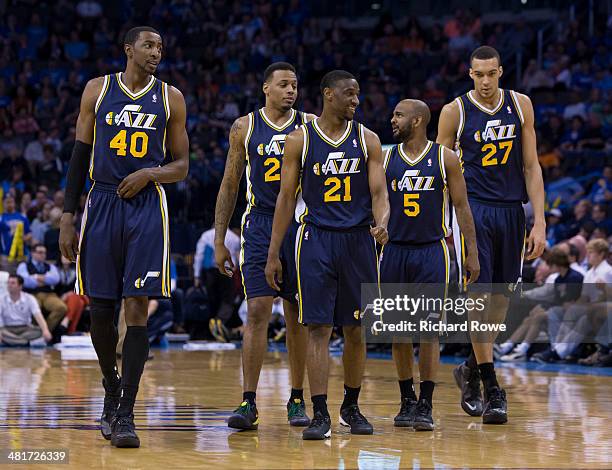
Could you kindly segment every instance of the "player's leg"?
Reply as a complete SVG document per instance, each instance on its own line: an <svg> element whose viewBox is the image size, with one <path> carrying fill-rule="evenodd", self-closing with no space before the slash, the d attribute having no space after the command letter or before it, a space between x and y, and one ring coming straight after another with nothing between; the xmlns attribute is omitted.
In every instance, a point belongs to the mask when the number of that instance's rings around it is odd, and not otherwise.
<svg viewBox="0 0 612 470"><path fill-rule="evenodd" d="M104 406L100 421L102 434L106 440L111 438L111 422L119 405L121 382L118 372L115 352L118 339L117 329L114 322L116 304L121 297L121 288L122 278L120 253L122 252L121 235L123 231L120 201L114 192L100 189L96 186L89 192L81 225L79 248L76 264L76 290L78 295L87 295L91 298L90 309L91 322L90 333L103 377L103 386L105 390Z"/></svg>
<svg viewBox="0 0 612 470"><path fill-rule="evenodd" d="M284 316L286 325L286 344L291 376L291 394L287 406L289 423L294 426L308 426L310 420L306 414L303 393L303 386L306 364L306 354L308 343L308 329L298 322L298 308L297 304L284 300L283 305Z"/></svg>

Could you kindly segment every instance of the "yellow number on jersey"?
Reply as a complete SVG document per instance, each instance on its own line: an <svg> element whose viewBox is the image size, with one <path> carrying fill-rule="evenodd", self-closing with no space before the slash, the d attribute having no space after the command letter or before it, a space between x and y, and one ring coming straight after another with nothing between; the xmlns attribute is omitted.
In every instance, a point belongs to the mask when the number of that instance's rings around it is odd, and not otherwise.
<svg viewBox="0 0 612 470"><path fill-rule="evenodd" d="M330 177L325 180L324 185L327 186L331 186L324 194L324 202L346 202L351 201L351 197L350 176L347 176L342 180L336 177ZM344 195L339 194L341 187L344 183Z"/></svg>
<svg viewBox="0 0 612 470"><path fill-rule="evenodd" d="M418 200L420 195L417 193L413 193L411 194L404 194L404 212L407 216L411 217L415 217L419 215L420 211L420 204L415 200Z"/></svg>
<svg viewBox="0 0 612 470"><path fill-rule="evenodd" d="M148 147L148 136L145 132L139 131L132 134L130 140L130 154L136 158L142 158L146 155ZM110 149L116 149L116 156L126 156L127 142L127 134L126 130L120 130L110 142Z"/></svg>
<svg viewBox="0 0 612 470"><path fill-rule="evenodd" d="M500 164L506 164L510 153L512 149L513 141L503 141L505 142L500 142L498 146L492 143L485 144L481 149L482 152L487 152L482 159L482 166L498 165L498 160L495 156L498 150L506 150Z"/></svg>
<svg viewBox="0 0 612 470"><path fill-rule="evenodd" d="M266 182L279 181L281 176L279 171L281 166L280 162L277 158L273 157L268 157L264 162L264 166L269 166L265 173L264 177L264 181Z"/></svg>

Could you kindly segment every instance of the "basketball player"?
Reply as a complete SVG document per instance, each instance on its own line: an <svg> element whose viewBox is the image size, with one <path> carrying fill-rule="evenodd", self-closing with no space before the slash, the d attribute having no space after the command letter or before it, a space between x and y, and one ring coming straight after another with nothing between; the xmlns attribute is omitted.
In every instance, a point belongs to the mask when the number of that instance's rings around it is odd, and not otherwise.
<svg viewBox="0 0 612 470"><path fill-rule="evenodd" d="M328 345L334 323L343 326L345 344L343 354L345 394L340 414L340 423L349 426L352 434L373 434L373 427L359 411L358 400L365 362L365 349L360 330L360 283L377 283L377 260L375 240L382 244L387 242L387 226L389 210L380 142L378 136L352 119L359 102L359 86L354 76L345 71L335 70L325 75L321 82L324 106L321 117L304 125L287 137L282 171L280 192L277 200L266 271L268 284L277 290L284 279L284 272L279 255L283 239L290 225L296 204L296 191L300 188L300 202L295 215L300 222L297 238L296 259L300 322L309 326L307 366L314 416L309 426L303 433L303 439L325 439L331 436L331 423L326 401L329 364ZM375 219L376 227L369 228Z"/></svg>
<svg viewBox="0 0 612 470"><path fill-rule="evenodd" d="M449 256L445 238L450 234L448 197L450 192L459 223L469 249L465 267L470 273L470 283L478 277L479 269L474 225L459 160L454 152L439 144L429 141L426 136L427 126L430 120L430 111L426 104L417 100L403 100L395 108L391 122L394 138L401 143L386 151L384 162L391 212L389 223L389 243L383 247L380 257L380 283L410 283L415 290L421 284L429 294L444 298L449 280ZM401 408L394 421L394 426L405 427L412 426L416 430L432 431L434 427L432 415L432 400L439 360L439 342L437 333L433 336L421 335L419 361L420 381L420 393L418 401L413 386L413 342L394 342L392 348L393 356L398 374L401 396Z"/></svg>
<svg viewBox="0 0 612 470"><path fill-rule="evenodd" d="M64 211L60 227L60 248L63 255L77 263L76 292L91 298L91 336L103 376L105 395L101 426L102 435L116 447L139 447L140 443L134 427L133 407L149 348L147 329L147 306L150 297L170 297L168 210L162 184L183 180L187 176L189 143L186 131L186 111L184 98L178 90L153 76L162 57L162 37L151 27L138 27L127 31L124 42L127 64L124 72L96 78L88 82L83 93L76 128L76 140L68 171ZM116 360L117 331L113 321L116 305L125 298L125 317L127 326L122 355L122 379L118 375ZM88 194L78 245L73 223L73 218L88 173L94 184ZM168 146L173 161L161 167Z"/></svg>
<svg viewBox="0 0 612 470"><path fill-rule="evenodd" d="M228 224L234 210L241 178L246 166L247 180L247 208L243 216L240 264L248 311L248 317L243 339L242 355L243 365L243 401L228 421L229 427L246 430L256 430L259 422L256 404L256 390L267 346L267 335L274 297L280 295L284 300L283 305L287 331L287 346L291 373L292 389L287 408L289 424L295 426L307 426L310 421L306 414L303 392L307 330L298 324L294 255L296 225L283 243L283 263L289 274L278 293L266 284L264 271L272 228L274 209L280 186L282 155L287 134L314 117L292 109L299 93L295 67L282 61L270 65L264 72L263 89L266 106L235 121L230 132L230 144L225 171L217 199L215 215L215 259L221 273L230 277L235 268L224 242Z"/></svg>
<svg viewBox="0 0 612 470"><path fill-rule="evenodd" d="M503 73L499 53L493 47L481 46L472 53L470 59L470 76L474 83L474 89L445 105L441 113L437 142L450 148L456 148L463 165L468 196L475 223L480 267L479 290L493 289L487 313L489 322L500 323L504 321L509 302L508 296L520 281L525 243L527 260L541 256L545 246L544 189L541 171L537 158L533 108L529 97L512 91L499 89L499 80ZM499 424L507 422L507 404L505 391L498 385L493 363L493 343L497 335L494 333L485 338L472 334L473 351L468 361L455 369L454 376L462 392L461 407L471 416L481 416L484 424ZM534 225L526 240L525 218L522 203L531 201L534 213ZM456 236L457 253L461 253L462 240ZM484 386L484 408L480 387L480 377Z"/></svg>

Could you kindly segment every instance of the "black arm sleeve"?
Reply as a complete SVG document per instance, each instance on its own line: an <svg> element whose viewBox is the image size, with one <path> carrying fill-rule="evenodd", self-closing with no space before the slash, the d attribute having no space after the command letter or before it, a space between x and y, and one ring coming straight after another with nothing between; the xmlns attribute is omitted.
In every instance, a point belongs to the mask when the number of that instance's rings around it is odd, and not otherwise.
<svg viewBox="0 0 612 470"><path fill-rule="evenodd" d="M64 212L70 213L74 214L79 204L79 200L84 188L90 161L92 145L77 140L75 143L69 165L66 180L66 186L64 204Z"/></svg>

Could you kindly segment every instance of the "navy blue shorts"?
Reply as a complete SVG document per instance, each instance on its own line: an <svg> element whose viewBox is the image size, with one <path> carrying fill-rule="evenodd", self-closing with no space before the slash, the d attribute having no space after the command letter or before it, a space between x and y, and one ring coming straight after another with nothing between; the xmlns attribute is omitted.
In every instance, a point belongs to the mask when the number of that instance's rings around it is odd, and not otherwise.
<svg viewBox="0 0 612 470"><path fill-rule="evenodd" d="M480 267L480 274L474 288L490 289L492 284L498 284L492 288L496 291L500 289L509 294L514 291L515 287L521 280L526 233L525 216L521 203L501 203L486 202L470 199L470 205L475 225ZM461 237L455 237L455 245L459 260L465 260L465 244ZM459 263L459 273L464 283L466 273L464 272L463 263ZM454 228L453 233L458 233L458 229Z"/></svg>
<svg viewBox="0 0 612 470"><path fill-rule="evenodd" d="M280 285L281 291L276 291L268 285L265 276L265 269L272 230L273 216L252 210L244 214L242 223L241 242L240 266L246 299L267 296L279 296L293 303L297 303L297 285L295 263L295 244L298 222L292 221L281 247L280 256L283 272L283 281Z"/></svg>
<svg viewBox="0 0 612 470"><path fill-rule="evenodd" d="M107 299L118 299L131 296L170 297L170 252L168 218L168 213L164 188L157 184L151 184L131 199L122 199L116 194L117 186L95 182L88 196L82 221L77 268L76 290L78 294Z"/></svg>
<svg viewBox="0 0 612 470"><path fill-rule="evenodd" d="M361 322L361 283L378 283L377 256L375 242L368 228L362 228L351 231L335 231L325 230L310 224L303 224L298 229L297 242L298 246L296 259L297 263L299 303L299 321L304 324L338 325L359 326Z"/></svg>
<svg viewBox="0 0 612 470"><path fill-rule="evenodd" d="M449 281L450 266L448 249L445 240L440 240L429 244L419 245L405 245L393 243L389 243L383 247L380 256L380 284L386 283L407 284L418 284L422 283L446 285Z"/></svg>

